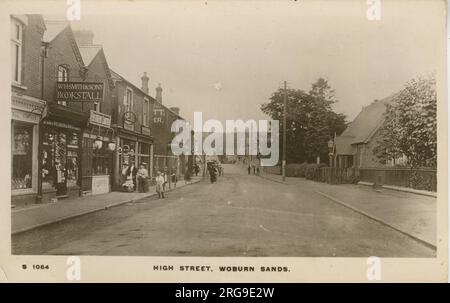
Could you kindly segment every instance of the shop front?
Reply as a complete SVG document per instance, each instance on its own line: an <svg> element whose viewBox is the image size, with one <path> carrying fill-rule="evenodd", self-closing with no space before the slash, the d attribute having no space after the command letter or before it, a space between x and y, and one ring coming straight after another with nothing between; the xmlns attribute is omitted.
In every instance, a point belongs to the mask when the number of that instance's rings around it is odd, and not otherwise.
<svg viewBox="0 0 450 303"><path fill-rule="evenodd" d="M40 172L41 194L42 202L48 202L55 198L60 199L79 195L81 182L80 174L81 162L81 143L82 133L87 121L87 115L79 112L74 111L65 106L53 103L49 103L47 116L42 121L40 140Z"/></svg>
<svg viewBox="0 0 450 303"><path fill-rule="evenodd" d="M142 163L145 166L149 173L149 177L151 175L153 160L153 138L148 134L138 133L122 128L117 128L118 143L116 161L116 165L115 190L122 191L122 184L125 182L127 169L134 163L135 167L139 168Z"/></svg>
<svg viewBox="0 0 450 303"><path fill-rule="evenodd" d="M39 123L41 119L41 115L45 107L45 101L27 96L12 93L12 110L11 133L11 183L12 205L30 204L35 203L38 190L38 161L37 157L38 153Z"/></svg>
<svg viewBox="0 0 450 303"><path fill-rule="evenodd" d="M101 194L110 192L112 188L113 162L114 153L116 146L115 132L111 127L111 116L93 110L90 112L89 125L85 130L83 136L83 167L82 186L83 194Z"/></svg>

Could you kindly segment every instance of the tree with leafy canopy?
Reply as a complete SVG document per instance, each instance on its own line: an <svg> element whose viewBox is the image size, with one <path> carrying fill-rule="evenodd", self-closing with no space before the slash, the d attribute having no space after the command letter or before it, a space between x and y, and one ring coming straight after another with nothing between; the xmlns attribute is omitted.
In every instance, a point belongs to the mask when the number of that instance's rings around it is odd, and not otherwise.
<svg viewBox="0 0 450 303"><path fill-rule="evenodd" d="M380 129L380 139L374 149L375 154L379 157L380 162L384 163L388 160L397 158L403 155L407 157L407 163L411 168L428 167L436 168L437 160L437 105L436 82L434 74L424 78L421 77L408 81L404 89L394 96L392 104L388 105L385 115L385 121Z"/></svg>
<svg viewBox="0 0 450 303"><path fill-rule="evenodd" d="M286 155L288 163L293 163L314 162L318 156L322 159L328 159L328 150L327 142L334 137L335 132L338 135L344 131L346 127L345 115L336 113L332 109L332 105L337 102L334 96L334 92L325 79L319 78L312 86L311 90L308 92L298 89L287 89L287 107L286 128L287 146ZM283 98L284 90L279 88L270 98L270 102L266 103L261 106L261 110L275 120L280 120L280 131L283 127ZM282 152L283 143L280 142L280 155ZM282 136L280 135L280 141L282 141Z"/></svg>

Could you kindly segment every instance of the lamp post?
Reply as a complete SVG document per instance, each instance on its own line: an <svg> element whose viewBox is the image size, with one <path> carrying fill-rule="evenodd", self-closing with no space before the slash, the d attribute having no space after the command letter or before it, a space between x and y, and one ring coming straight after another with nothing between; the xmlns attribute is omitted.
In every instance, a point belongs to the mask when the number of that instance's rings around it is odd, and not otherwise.
<svg viewBox="0 0 450 303"><path fill-rule="evenodd" d="M191 158L190 162L189 171L189 175L191 176L193 175L194 167L194 162L195 158L194 151L195 153L194 146L194 136L195 132L192 130L191 131L191 153L190 158Z"/></svg>
<svg viewBox="0 0 450 303"><path fill-rule="evenodd" d="M288 82L284 81L283 100L283 137L282 158L282 180L285 181L286 177L286 150L287 146L286 141L286 136L287 106L287 83Z"/></svg>
<svg viewBox="0 0 450 303"><path fill-rule="evenodd" d="M334 142L331 138L328 142L329 158L329 166L332 167L333 165L333 160L332 162L334 151Z"/></svg>
<svg viewBox="0 0 450 303"><path fill-rule="evenodd" d="M171 186L171 162L169 156L169 151L171 148L172 141L170 141L167 143L166 156L166 162L168 169L166 175L168 179L169 187L170 190Z"/></svg>

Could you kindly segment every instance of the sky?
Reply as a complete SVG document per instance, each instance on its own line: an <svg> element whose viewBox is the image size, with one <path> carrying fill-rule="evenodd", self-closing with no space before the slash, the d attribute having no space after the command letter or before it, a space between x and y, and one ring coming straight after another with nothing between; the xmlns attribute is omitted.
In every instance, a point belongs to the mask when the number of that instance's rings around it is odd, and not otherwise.
<svg viewBox="0 0 450 303"><path fill-rule="evenodd" d="M309 90L312 83L320 77L327 79L339 101L334 106L335 112L344 113L350 121L367 105L375 99L381 99L400 90L409 79L434 72L443 61L437 54L439 34L443 33L443 25L436 16L443 14L441 1L382 1L380 21L369 21L366 16L367 8L366 1L348 0L344 1L242 1L132 2L126 3L119 8L110 7L100 10L83 6L81 20L72 22L73 29L91 29L94 33L94 43L102 44L110 67L139 87L141 82L140 78L145 70L150 78L150 95L154 96L156 86L161 83L163 90L163 104L180 107L182 116L192 121L193 111L201 111L204 119L232 120L266 119L260 108L286 79L290 88Z"/></svg>

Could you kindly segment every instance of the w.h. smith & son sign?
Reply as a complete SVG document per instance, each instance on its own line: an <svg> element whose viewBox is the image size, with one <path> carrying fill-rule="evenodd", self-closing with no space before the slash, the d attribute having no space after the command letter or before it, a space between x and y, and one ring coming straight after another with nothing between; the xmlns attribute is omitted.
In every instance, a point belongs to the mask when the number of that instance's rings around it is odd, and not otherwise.
<svg viewBox="0 0 450 303"><path fill-rule="evenodd" d="M99 102L103 101L104 87L104 83L100 82L57 82L56 89L56 101L77 102Z"/></svg>

